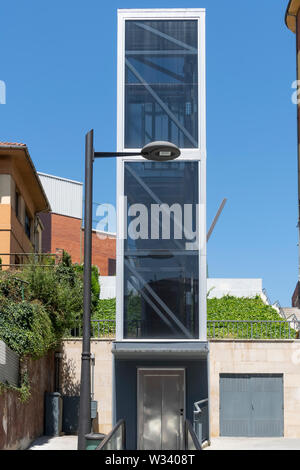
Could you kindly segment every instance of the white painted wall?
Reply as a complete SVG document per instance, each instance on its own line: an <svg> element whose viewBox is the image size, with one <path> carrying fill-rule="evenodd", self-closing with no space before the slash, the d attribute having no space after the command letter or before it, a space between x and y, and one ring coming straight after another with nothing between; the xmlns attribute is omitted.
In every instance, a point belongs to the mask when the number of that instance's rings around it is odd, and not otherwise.
<svg viewBox="0 0 300 470"><path fill-rule="evenodd" d="M212 298L216 297L219 298L225 295L231 295L237 297L251 297L259 295L263 298L262 285L262 279L233 279L209 278L207 281L207 292L209 293L208 297ZM99 276L100 288L100 299L107 299L116 297L116 276Z"/></svg>
<svg viewBox="0 0 300 470"><path fill-rule="evenodd" d="M116 296L116 276L99 276L100 290L100 299L106 299L115 298Z"/></svg>
<svg viewBox="0 0 300 470"><path fill-rule="evenodd" d="M207 278L207 286L208 298L218 298L222 297L226 295L231 295L237 297L253 297L257 295L262 296L262 279L233 279L211 278Z"/></svg>

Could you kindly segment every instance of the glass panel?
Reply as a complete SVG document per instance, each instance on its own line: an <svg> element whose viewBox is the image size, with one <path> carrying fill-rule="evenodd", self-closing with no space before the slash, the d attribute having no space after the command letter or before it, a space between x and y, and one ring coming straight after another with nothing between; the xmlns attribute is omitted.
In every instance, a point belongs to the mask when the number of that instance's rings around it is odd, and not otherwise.
<svg viewBox="0 0 300 470"><path fill-rule="evenodd" d="M138 21L126 20L125 40L125 148L140 148L149 142L159 140L167 140L182 148L198 148L198 142L198 28L196 20L178 20Z"/></svg>
<svg viewBox="0 0 300 470"><path fill-rule="evenodd" d="M126 162L125 167L125 197L127 195L128 235L124 243L124 338L162 339L166 338L191 339L199 337L198 316L198 288L199 266L196 229L197 225L198 175L198 162L170 162L166 163L148 162Z"/></svg>
<svg viewBox="0 0 300 470"><path fill-rule="evenodd" d="M181 162L129 162L125 163L124 187L127 198L128 230L128 236L125 242L125 250L126 254L142 250L180 250L189 250L191 241L196 241L197 215L198 189L198 162Z"/></svg>

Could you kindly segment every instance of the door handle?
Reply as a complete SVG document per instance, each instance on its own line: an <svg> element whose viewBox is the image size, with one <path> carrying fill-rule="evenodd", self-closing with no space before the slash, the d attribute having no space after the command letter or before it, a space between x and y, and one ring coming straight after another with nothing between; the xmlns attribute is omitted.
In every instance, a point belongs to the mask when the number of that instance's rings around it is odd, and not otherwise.
<svg viewBox="0 0 300 470"><path fill-rule="evenodd" d="M184 410L182 407L180 410L180 416L183 416L184 412Z"/></svg>

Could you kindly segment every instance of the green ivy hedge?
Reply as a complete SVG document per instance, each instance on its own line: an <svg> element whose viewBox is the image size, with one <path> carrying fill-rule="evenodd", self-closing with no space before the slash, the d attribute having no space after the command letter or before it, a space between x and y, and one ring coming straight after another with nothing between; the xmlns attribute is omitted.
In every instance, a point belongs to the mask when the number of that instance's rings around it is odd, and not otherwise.
<svg viewBox="0 0 300 470"><path fill-rule="evenodd" d="M55 347L57 343L57 336L46 310L40 303L32 303L25 301L21 303L16 303L10 300L4 300L0 301L0 338L14 351L21 356L29 355L34 358L42 357L47 350Z"/></svg>
<svg viewBox="0 0 300 470"><path fill-rule="evenodd" d="M66 330L75 326L82 319L83 299L83 275L81 266L73 265L70 256L64 251L60 264L55 265L53 259L45 257L37 262L33 256L29 262L21 271L0 271L0 338L13 350L21 356L41 357L50 349L54 348L64 335ZM96 311L99 299L99 286L93 285L93 307ZM93 281L97 275L93 269Z"/></svg>
<svg viewBox="0 0 300 470"><path fill-rule="evenodd" d="M289 326L274 308L264 303L260 296L252 298L239 298L227 295L221 298L212 298L207 300L207 317L208 321L217 320L221 323L208 324L208 337L214 336L218 338L228 337L231 338L283 338L296 338L297 332L289 327ZM281 323L268 323L246 324L237 326L232 324L229 327L223 320L246 321L275 321Z"/></svg>
<svg viewBox="0 0 300 470"><path fill-rule="evenodd" d="M288 323L284 322L282 318L275 309L264 303L260 296L252 298L239 298L227 295L221 298L212 298L207 300L208 337L224 338L222 337L237 338L255 338L296 338L297 332L289 327ZM97 309L91 319L98 320L115 320L116 303L116 299L100 300ZM139 297L133 295L128 301L128 309L131 311L132 327L135 328L135 318L140 316L140 309L141 307ZM280 321L282 324L257 324L255 325L245 324L242 330L240 325L238 330L236 325L227 325L224 320L247 321ZM113 335L115 331L115 327L113 323L109 323L103 326L105 335ZM209 322L215 320L221 323L213 325Z"/></svg>

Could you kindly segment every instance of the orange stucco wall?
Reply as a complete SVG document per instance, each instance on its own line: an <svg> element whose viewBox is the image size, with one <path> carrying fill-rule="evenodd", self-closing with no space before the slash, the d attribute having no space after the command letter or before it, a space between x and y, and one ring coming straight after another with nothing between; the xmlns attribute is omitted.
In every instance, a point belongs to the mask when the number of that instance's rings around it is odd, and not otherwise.
<svg viewBox="0 0 300 470"><path fill-rule="evenodd" d="M12 208L10 204L0 204L0 253L29 253L33 251L33 247L24 230L23 226L17 218L15 212ZM16 262L15 261L13 256L0 255L1 260L3 265L8 264Z"/></svg>
<svg viewBox="0 0 300 470"><path fill-rule="evenodd" d="M32 173L23 174L17 166L16 160L10 158L9 149L7 154L4 158L0 157L0 174L6 179L2 180L2 203L0 199L0 253L31 253L34 249L34 219L36 215L36 206L34 197L29 179ZM25 231L25 208L31 219L31 239L29 239ZM0 255L3 264L15 264L15 256L10 256ZM15 195L17 189L19 196L19 214L17 218L15 208ZM25 261L23 257L18 257L21 263Z"/></svg>

